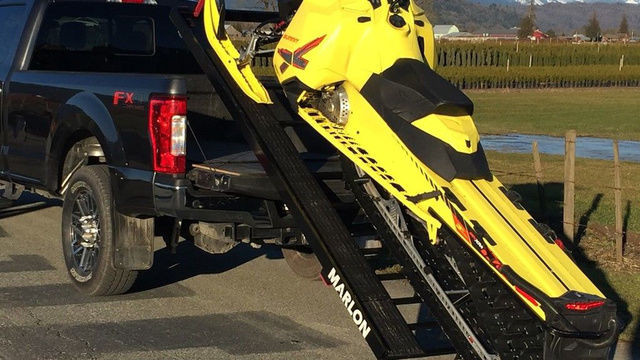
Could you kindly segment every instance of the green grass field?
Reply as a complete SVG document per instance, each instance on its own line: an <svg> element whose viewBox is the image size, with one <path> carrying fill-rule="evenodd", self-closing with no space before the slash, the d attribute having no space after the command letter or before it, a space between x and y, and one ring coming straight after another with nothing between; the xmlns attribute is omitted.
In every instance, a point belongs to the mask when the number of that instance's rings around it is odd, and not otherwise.
<svg viewBox="0 0 640 360"><path fill-rule="evenodd" d="M563 136L567 129L576 129L580 136L592 136L630 140L640 140L640 88L582 88L576 89L511 90L467 91L468 96L475 102L475 118L479 131L484 134L498 134L515 133Z"/></svg>

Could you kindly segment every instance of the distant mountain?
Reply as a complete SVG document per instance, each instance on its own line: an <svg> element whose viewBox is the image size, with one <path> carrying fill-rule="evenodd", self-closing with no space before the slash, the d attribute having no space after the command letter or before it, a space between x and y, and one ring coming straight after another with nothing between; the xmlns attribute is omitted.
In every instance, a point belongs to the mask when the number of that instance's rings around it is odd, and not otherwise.
<svg viewBox="0 0 640 360"><path fill-rule="evenodd" d="M544 31L553 30L558 34L569 34L582 31L590 16L595 12L605 33L617 32L623 15L627 16L630 28L640 34L640 0L534 0L538 3L545 3L536 7L536 20L538 27ZM434 23L443 24L455 24L464 31L469 31L473 32L479 29L488 29L495 30L511 28L517 26L527 10L527 6L521 4L530 2L526 0L417 0L422 3L430 2L433 10Z"/></svg>
<svg viewBox="0 0 640 360"><path fill-rule="evenodd" d="M622 16L626 14L631 29L640 35L640 0L535 0L537 4L543 4L536 7L536 20L538 27L544 31L553 30L558 34L571 34L575 32L581 32L591 15L595 12L605 33L617 32ZM518 26L528 7L522 4L528 4L531 0L415 0L428 11L430 19L434 24L455 24L463 31L475 32L480 30L491 31L505 30ZM264 8L265 0L226 0L229 8ZM267 3L275 4L276 0L268 0Z"/></svg>
<svg viewBox="0 0 640 360"><path fill-rule="evenodd" d="M468 0L416 0L419 5L428 10L431 22L435 24L455 24L463 31L473 32L483 29L508 29L516 26L519 22L524 10L520 9L521 6L493 4L479 4L471 2Z"/></svg>
<svg viewBox="0 0 640 360"><path fill-rule="evenodd" d="M550 29L554 29L558 33L564 32L569 33L582 30L586 24L589 18L594 12L596 13L602 29L606 33L617 33L623 15L627 16L630 29L636 31L640 30L640 6L633 4L613 3L609 4L597 3L576 3L567 4L549 4L542 6L536 7L537 23L538 27L546 31Z"/></svg>

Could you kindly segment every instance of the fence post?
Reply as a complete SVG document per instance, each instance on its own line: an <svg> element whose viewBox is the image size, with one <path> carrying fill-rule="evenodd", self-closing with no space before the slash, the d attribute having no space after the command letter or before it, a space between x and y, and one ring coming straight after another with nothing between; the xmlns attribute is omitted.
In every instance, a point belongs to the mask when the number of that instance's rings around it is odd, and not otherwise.
<svg viewBox="0 0 640 360"><path fill-rule="evenodd" d="M542 216L546 219L547 215L546 208L546 200L544 188L543 178L543 174L540 156L538 142L534 141L532 145L534 164L535 173L537 181L538 194L539 200L540 209Z"/></svg>
<svg viewBox="0 0 640 360"><path fill-rule="evenodd" d="M619 70L619 71L623 71L622 70L624 66L624 60L625 58L624 53L621 57L620 61Z"/></svg>
<svg viewBox="0 0 640 360"><path fill-rule="evenodd" d="M566 237L573 242L575 234L575 217L574 213L575 209L575 147L577 135L576 130L568 130L565 136L565 160L564 183L564 195L563 218L563 229Z"/></svg>
<svg viewBox="0 0 640 360"><path fill-rule="evenodd" d="M507 72L509 72L510 68L510 58L508 58L507 61Z"/></svg>
<svg viewBox="0 0 640 360"><path fill-rule="evenodd" d="M532 66L533 55L531 53L530 55L529 64L529 68L533 67Z"/></svg>
<svg viewBox="0 0 640 360"><path fill-rule="evenodd" d="M613 144L614 156L614 178L615 186L614 184L615 204L615 213L616 221L615 219L616 230L615 234L616 248L616 258L618 263L622 263L624 254L623 243L623 228L622 205L621 173L619 153L619 144L617 140L614 140Z"/></svg>

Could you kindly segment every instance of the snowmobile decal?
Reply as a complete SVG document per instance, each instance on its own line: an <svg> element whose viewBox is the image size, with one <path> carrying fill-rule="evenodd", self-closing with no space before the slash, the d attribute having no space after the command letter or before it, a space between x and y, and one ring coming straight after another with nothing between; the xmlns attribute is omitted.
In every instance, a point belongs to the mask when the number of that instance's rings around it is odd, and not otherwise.
<svg viewBox="0 0 640 360"><path fill-rule="evenodd" d="M309 61L303 57L307 54L307 53L317 47L324 40L325 36L322 36L293 51L288 50L283 48L278 49L278 54L284 59L284 63L279 68L281 73L283 73L291 66L302 70L306 69Z"/></svg>

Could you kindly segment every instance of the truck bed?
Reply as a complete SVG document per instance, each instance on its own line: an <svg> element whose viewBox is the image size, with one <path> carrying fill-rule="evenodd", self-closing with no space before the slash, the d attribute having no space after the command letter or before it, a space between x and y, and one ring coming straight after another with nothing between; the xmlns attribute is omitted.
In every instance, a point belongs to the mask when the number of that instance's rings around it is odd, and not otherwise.
<svg viewBox="0 0 640 360"><path fill-rule="evenodd" d="M227 193L255 197L270 200L280 200L280 195L264 169L253 152L245 151L208 160L202 163L193 164L188 176L195 186L200 189L217 191ZM342 170L340 161L338 156L329 156L322 154L305 153L301 156L311 171L321 180L338 180L342 178Z"/></svg>
<svg viewBox="0 0 640 360"><path fill-rule="evenodd" d="M189 75L184 78L187 82L189 114L188 112L189 125L187 149L188 167L189 171L187 178L193 182L195 188L278 201L280 197L259 160L242 135L239 124L233 120L205 75ZM297 117L290 115L285 97L280 87L274 79L262 79L269 90L278 112L282 112L282 118L287 132L310 170L321 180L341 179L342 171L339 156L325 141L301 121L291 121Z"/></svg>

